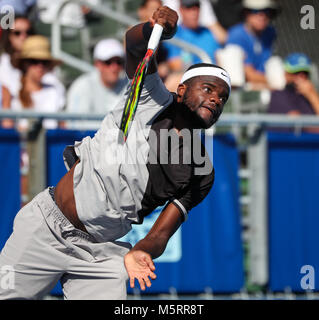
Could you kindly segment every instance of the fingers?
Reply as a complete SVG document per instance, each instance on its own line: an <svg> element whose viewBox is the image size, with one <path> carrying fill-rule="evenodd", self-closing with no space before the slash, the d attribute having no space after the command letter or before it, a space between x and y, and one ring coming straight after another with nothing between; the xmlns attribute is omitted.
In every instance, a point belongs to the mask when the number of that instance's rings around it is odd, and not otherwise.
<svg viewBox="0 0 319 320"><path fill-rule="evenodd" d="M155 266L152 259L150 255L146 255L144 259L144 260L149 268L149 269L153 271L155 270Z"/></svg>
<svg viewBox="0 0 319 320"><path fill-rule="evenodd" d="M135 284L134 283L135 277L130 277L130 287L133 288L134 288Z"/></svg>
<svg viewBox="0 0 319 320"><path fill-rule="evenodd" d="M146 285L147 287L151 287L152 284L149 278L149 277L153 280L155 280L157 277L155 273L151 272L150 271L148 275L140 276L131 276L130 279L130 287L133 288L135 287L135 279L137 279L139 283L139 285L142 291L143 291L146 289Z"/></svg>
<svg viewBox="0 0 319 320"><path fill-rule="evenodd" d="M139 278L138 280L141 290L144 291L146 289L145 284L147 287L151 287L151 282L150 280L147 276L143 278Z"/></svg>
<svg viewBox="0 0 319 320"><path fill-rule="evenodd" d="M176 12L168 7L164 6L159 8L153 13L152 19L156 22L163 26L164 28L169 29L173 29L175 26L177 22L178 18L178 16Z"/></svg>

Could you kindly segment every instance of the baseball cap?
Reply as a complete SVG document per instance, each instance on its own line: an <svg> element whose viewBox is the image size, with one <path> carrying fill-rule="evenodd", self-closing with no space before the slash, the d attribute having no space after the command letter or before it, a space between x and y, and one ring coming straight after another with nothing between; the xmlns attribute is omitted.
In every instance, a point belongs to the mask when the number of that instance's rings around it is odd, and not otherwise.
<svg viewBox="0 0 319 320"><path fill-rule="evenodd" d="M254 10L273 9L277 9L278 7L277 3L275 1L271 0L244 0L243 3L243 7L247 9Z"/></svg>
<svg viewBox="0 0 319 320"><path fill-rule="evenodd" d="M94 49L93 56L94 60L98 60L105 61L110 59L114 57L120 57L124 58L124 50L122 45L118 40L114 39L103 39L98 42Z"/></svg>
<svg viewBox="0 0 319 320"><path fill-rule="evenodd" d="M185 7L189 7L197 5L200 5L200 1L198 0L181 0L181 2L180 0L181 6Z"/></svg>
<svg viewBox="0 0 319 320"><path fill-rule="evenodd" d="M306 72L310 72L311 68L311 61L308 56L302 53L293 53L286 57L284 61L284 70L289 73Z"/></svg>

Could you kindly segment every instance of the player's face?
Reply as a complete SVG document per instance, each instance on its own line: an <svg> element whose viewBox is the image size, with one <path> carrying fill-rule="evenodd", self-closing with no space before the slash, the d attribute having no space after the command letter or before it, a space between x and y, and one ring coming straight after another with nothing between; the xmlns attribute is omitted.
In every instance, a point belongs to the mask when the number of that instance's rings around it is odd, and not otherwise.
<svg viewBox="0 0 319 320"><path fill-rule="evenodd" d="M211 127L218 119L229 96L229 89L227 83L217 77L209 76L201 76L195 78L187 85L180 85L178 89L178 93L180 96L180 100L191 112L191 121L193 125L193 128L201 128L205 129Z"/></svg>

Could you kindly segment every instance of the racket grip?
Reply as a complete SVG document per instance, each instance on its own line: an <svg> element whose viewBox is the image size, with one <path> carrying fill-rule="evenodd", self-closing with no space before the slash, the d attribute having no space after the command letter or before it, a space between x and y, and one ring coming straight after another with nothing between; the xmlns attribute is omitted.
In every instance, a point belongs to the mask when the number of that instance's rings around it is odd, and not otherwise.
<svg viewBox="0 0 319 320"><path fill-rule="evenodd" d="M162 32L163 32L163 28L161 25L157 24L154 25L154 26L149 40L147 49L155 50L157 47L161 38Z"/></svg>

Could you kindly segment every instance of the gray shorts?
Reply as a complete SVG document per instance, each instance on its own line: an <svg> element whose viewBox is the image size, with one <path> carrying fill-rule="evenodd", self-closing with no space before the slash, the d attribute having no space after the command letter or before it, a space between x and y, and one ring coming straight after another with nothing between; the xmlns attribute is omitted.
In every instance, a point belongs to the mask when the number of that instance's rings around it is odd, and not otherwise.
<svg viewBox="0 0 319 320"><path fill-rule="evenodd" d="M126 284L128 277L124 264L123 257L131 248L131 244L119 241L99 243L90 235L75 228L65 217L56 205L49 193L49 189L46 189L20 210L15 218L13 232L0 253L0 299L40 299L51 291L60 279L65 299L76 299L80 300L93 299L121 300L126 298Z"/></svg>

